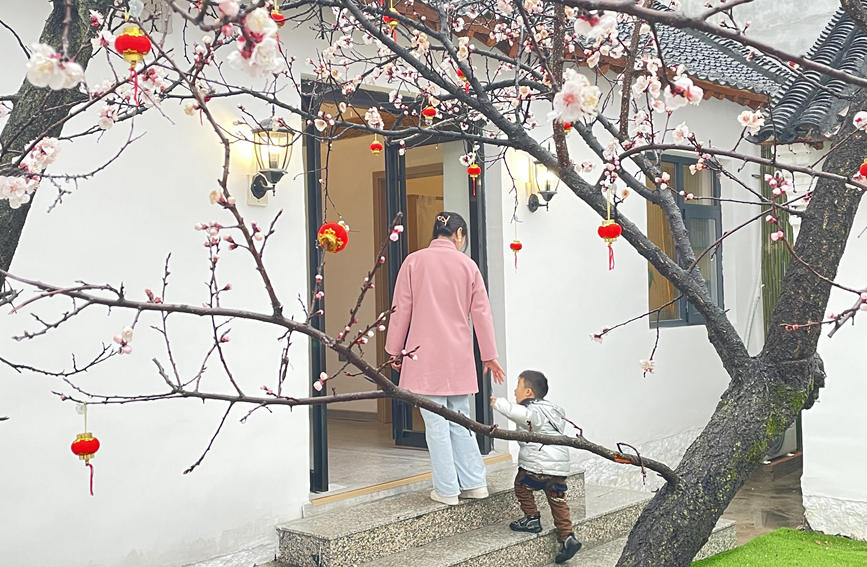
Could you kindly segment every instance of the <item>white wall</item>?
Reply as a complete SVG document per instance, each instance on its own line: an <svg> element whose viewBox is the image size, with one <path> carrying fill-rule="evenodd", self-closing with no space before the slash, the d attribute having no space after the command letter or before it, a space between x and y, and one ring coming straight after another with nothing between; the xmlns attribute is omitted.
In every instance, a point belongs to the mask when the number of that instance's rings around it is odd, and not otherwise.
<svg viewBox="0 0 867 567"><path fill-rule="evenodd" d="M207 445L226 407L220 404L181 401L89 408L89 428L103 444L95 459L94 497L88 494L88 471L68 447L84 426L72 403L60 401L50 390L69 391L57 379L15 373L4 367L0 374L0 414L11 418L0 424L0 451L8 457L0 471L0 563L10 566L31 565L158 567L198 560L274 540L274 523L299 516L301 505L308 500L308 415L305 409L257 412L244 425L238 421L251 408L236 408L203 464L190 475L182 474ZM131 298L144 300L144 288L159 289L166 254L172 253L168 301L198 304L207 299L207 252L192 224L215 219L228 224L230 217L207 201L221 170L221 146L196 117L186 116L176 103L165 102L166 119L154 111L136 119L136 132L145 136L96 178L81 181L60 207L47 214L55 192L47 182L37 194L11 270L18 274L63 285L80 280L124 286ZM15 342L9 337L35 325L27 314L3 314L1 356L51 369L69 367L73 351L83 363L133 319L133 313L95 308L39 341ZM285 210L265 259L287 315L300 316L296 295L306 294L305 219L303 176L286 175L268 208L240 207L248 220L267 225L279 209ZM142 315L135 334L132 355L116 358L77 378L79 385L93 392L127 393L165 391L151 358L157 357L165 367L168 360L158 335L147 327L159 321L154 315ZM279 329L234 322L226 353L241 387L252 396L260 394L260 385L274 383L280 354ZM115 153L126 138L129 124L115 126L101 138L64 143L50 173L87 172ZM250 262L241 251L224 252L220 272L235 288L224 297L224 306L268 311L267 298ZM196 372L209 341L208 321L172 316L169 320L175 357L185 378ZM9 33L0 35L5 73L0 78L0 93L15 92L23 78L25 58ZM3 15L28 43L36 39L50 4L30 3ZM285 394L306 395L309 389L307 340L295 336ZM236 169L229 186L244 203L250 157L237 145ZM202 386L225 392L228 387L212 359ZM219 122L230 128L238 109L211 101ZM58 301L36 308L44 315L57 314L66 304ZM98 83L107 73L97 65L88 70L88 80ZM301 150L296 148L291 169L301 172ZM247 103L248 111L265 113L265 109ZM300 46L285 46L303 54Z"/></svg>
<svg viewBox="0 0 867 567"><path fill-rule="evenodd" d="M587 439L609 445L625 440L654 457L657 449L677 460L709 418L728 379L702 325L661 329L655 372L643 379L638 360L649 358L657 332L644 320L614 331L599 344L590 341L590 334L648 311L647 264L622 238L614 243L616 268L609 272L606 246L595 233L601 219L563 185L546 210L529 213L523 188L519 186L518 237L525 246L518 256L517 271L508 245L515 230L510 221L515 201L505 168L500 168L501 192L488 191L489 210L500 213L502 239L498 261L489 267L503 270L490 279L503 278L502 305L495 305L505 316L508 384L498 392L510 395L521 370L540 369L550 378L549 399L564 406L570 418L583 428ZM736 328L744 337L752 319L751 351L758 351L761 340L761 309L752 309L759 279L758 226L753 225L727 239L723 246L725 305ZM701 139L711 138L718 147L732 147L740 132L736 117L743 108L728 102L708 99L699 106L680 110L673 118L675 124L685 120ZM590 481L641 487L640 472L604 465L583 454L574 457L587 468ZM755 213L751 207L722 205L723 232ZM631 195L620 210L642 228L645 223L645 200ZM575 131L568 138L573 161L596 160ZM745 192L723 178L721 184L723 197L745 197ZM748 166L741 175L746 184L757 189L756 169ZM594 183L599 173L599 166L585 178ZM549 110L539 105L535 113L542 116ZM547 136L540 127L537 137Z"/></svg>
<svg viewBox="0 0 867 567"><path fill-rule="evenodd" d="M816 405L802 414L802 432L804 455L803 475L801 483L806 517L812 528L831 534L839 534L867 540L867 488L864 484L864 468L867 462L860 449L864 444L863 433L867 427L862 405L867 393L863 378L867 372L867 365L860 354L865 341L859 314L854 327L846 326L830 339L823 333L818 349L824 361L827 378ZM860 288L867 279L867 269L862 261L867 248L862 232L867 223L867 212L862 204L853 226L845 253L839 267L837 281L849 287ZM800 165L813 163L821 153L802 145L779 147L780 159ZM826 311L838 312L851 307L855 299L851 293L834 288ZM809 181L799 174L795 179L802 191L809 187Z"/></svg>

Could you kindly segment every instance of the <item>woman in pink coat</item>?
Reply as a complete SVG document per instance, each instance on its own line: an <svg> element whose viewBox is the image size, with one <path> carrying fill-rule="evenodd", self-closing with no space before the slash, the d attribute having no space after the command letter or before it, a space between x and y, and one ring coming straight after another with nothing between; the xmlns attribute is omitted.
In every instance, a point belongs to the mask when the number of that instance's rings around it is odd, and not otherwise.
<svg viewBox="0 0 867 567"><path fill-rule="evenodd" d="M468 235L466 222L458 213L442 212L436 217L430 246L410 254L401 266L394 291L393 308L386 341L386 350L393 358L392 366L401 372L400 386L465 415L470 415L471 395L478 391L473 344L473 327L477 337L485 371L490 370L497 384L503 382L504 372L499 363L489 299L480 271L472 259L462 253ZM487 498L486 471L476 440L468 429L449 422L437 414L421 409L431 462L433 484L432 499L451 505L458 504L458 497ZM415 356L402 356L411 351Z"/></svg>

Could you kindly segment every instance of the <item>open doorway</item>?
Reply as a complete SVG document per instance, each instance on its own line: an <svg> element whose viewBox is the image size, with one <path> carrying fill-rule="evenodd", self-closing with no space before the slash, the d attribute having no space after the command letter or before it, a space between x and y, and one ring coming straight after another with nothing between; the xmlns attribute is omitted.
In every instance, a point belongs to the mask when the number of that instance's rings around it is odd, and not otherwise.
<svg viewBox="0 0 867 567"><path fill-rule="evenodd" d="M387 213L385 163L382 155L375 156L369 151L370 136L354 136L332 142L330 149L322 143L320 150L330 163L328 178L329 192L328 221L342 218L350 227L350 244L344 252L327 256L324 272L324 290L327 301L325 330L333 336L342 331L360 290L361 280L370 268L383 241L388 236L391 219ZM329 491L356 489L429 472L429 461L426 451L395 446L391 400L359 400L330 406L327 413L327 436L329 479ZM410 253L428 245L433 219L444 205L442 150L435 146L423 151L407 151L405 239ZM375 279L375 294L367 299L359 312L358 319L363 322L373 320L390 306L388 272L382 269ZM334 379L334 387L341 393L368 391L374 386L364 378L343 376ZM378 333L365 351L368 359L378 365L385 363L384 333ZM335 352L327 351L325 357L325 372L333 375L344 365ZM414 407L410 427L423 435L422 419L417 409Z"/></svg>
<svg viewBox="0 0 867 567"><path fill-rule="evenodd" d="M366 276L398 210L404 214L404 237L388 246L386 269L377 272L374 294L368 294L357 316L360 322L372 321L391 305L391 292L398 269L406 255L429 245L435 216L442 210L454 210L464 215L470 226L470 252L485 275L484 246L484 205L481 191L474 196L464 167L458 158L466 152L462 141L444 141L432 135L414 145L403 148L384 139L385 149L378 155L371 152L372 135L346 129L327 144L317 139L312 125L305 140L311 279L323 252L312 244L319 222L344 220L350 227L349 246L339 254L328 254L324 268L325 318L318 325L333 336L343 331ZM311 488L312 492L344 493L397 483L429 474L429 461L425 446L423 422L417 409L395 400L358 400L329 406L314 406L311 410ZM364 378L339 375L345 362L313 340L311 376L316 377L323 371L335 377L328 385L340 393L368 391L375 387ZM376 105L388 128L393 126L397 113L390 113L386 94L359 91L349 107L362 122L367 106ZM377 333L364 350L369 363L384 364L384 333ZM481 399L486 402L490 386L478 362ZM316 108L335 116L337 104L326 100ZM325 176L327 164L327 196L318 181ZM490 417L477 409L477 418L488 424Z"/></svg>

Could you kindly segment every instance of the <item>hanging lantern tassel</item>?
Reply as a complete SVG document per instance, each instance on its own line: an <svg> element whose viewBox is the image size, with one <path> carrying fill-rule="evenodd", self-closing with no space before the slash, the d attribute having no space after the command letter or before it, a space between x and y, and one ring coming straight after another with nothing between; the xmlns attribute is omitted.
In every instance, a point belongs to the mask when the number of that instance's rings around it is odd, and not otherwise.
<svg viewBox="0 0 867 567"><path fill-rule="evenodd" d="M609 270L613 270L615 265L614 260L614 254L612 244L622 233L622 227L610 218L604 221L603 221L597 231L598 235L608 244L609 258Z"/></svg>
<svg viewBox="0 0 867 567"><path fill-rule="evenodd" d="M138 106L138 87L137 74L135 70L136 65L144 60L144 56L150 52L152 46L150 40L137 25L131 25L123 30L115 39L115 48L130 65L130 80L133 80L134 90L133 100Z"/></svg>
<svg viewBox="0 0 867 567"><path fill-rule="evenodd" d="M514 254L514 258L515 270L517 270L518 264L518 253L523 247L522 243L517 239L510 242L510 248Z"/></svg>
<svg viewBox="0 0 867 567"><path fill-rule="evenodd" d="M459 68L456 72L458 78L462 80L464 84L464 89L466 94L468 94L470 89L470 86L468 78L465 75Z"/></svg>
<svg viewBox="0 0 867 567"><path fill-rule="evenodd" d="M476 180L481 173L481 167L474 162L467 167L467 173L472 180L473 184L473 196L477 195L476 194Z"/></svg>

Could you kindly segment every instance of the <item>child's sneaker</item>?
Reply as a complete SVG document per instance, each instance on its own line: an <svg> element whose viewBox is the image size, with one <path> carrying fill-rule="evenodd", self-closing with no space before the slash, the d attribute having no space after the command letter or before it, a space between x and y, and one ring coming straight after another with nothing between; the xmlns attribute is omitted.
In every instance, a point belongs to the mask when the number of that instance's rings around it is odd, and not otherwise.
<svg viewBox="0 0 867 567"><path fill-rule="evenodd" d="M561 543L560 551L555 559L555 563L562 564L570 559L579 551L582 546L581 542L577 540L574 534L570 534L565 541Z"/></svg>
<svg viewBox="0 0 867 567"><path fill-rule="evenodd" d="M542 531L540 516L530 517L532 516L524 516L523 518L514 521L510 523L510 529L514 531L536 533L538 533Z"/></svg>

